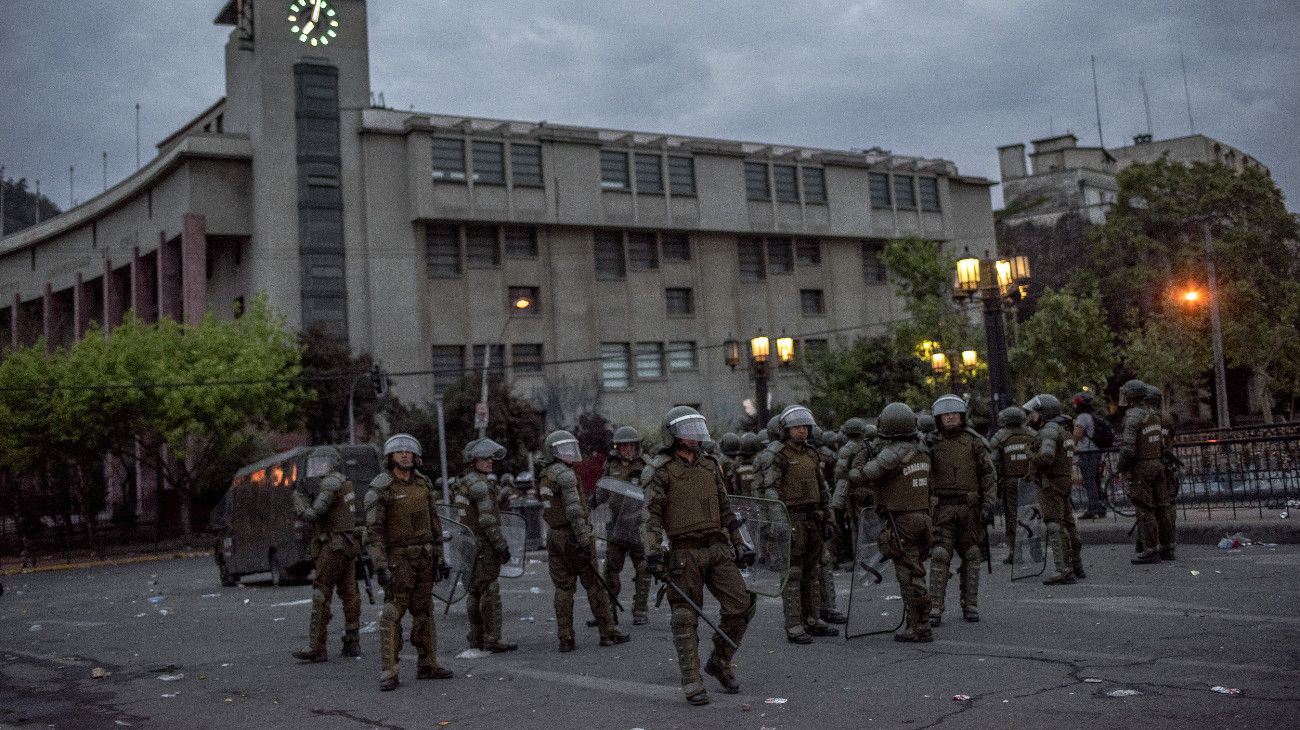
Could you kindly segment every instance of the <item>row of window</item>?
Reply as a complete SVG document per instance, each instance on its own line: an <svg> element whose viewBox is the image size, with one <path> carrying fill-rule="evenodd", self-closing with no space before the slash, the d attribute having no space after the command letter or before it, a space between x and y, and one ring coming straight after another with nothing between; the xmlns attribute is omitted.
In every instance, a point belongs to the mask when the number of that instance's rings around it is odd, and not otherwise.
<svg viewBox="0 0 1300 730"><path fill-rule="evenodd" d="M692 257L689 234L678 232L630 231L614 230L596 230L593 235L596 278L600 280L621 280L625 278L628 270L645 271L658 269L661 261L687 262Z"/></svg>
<svg viewBox="0 0 1300 730"><path fill-rule="evenodd" d="M435 392L441 394L461 379L467 369L476 370L482 366L485 345L474 345L470 352L471 358L469 364L465 362L466 348L462 345L435 345L432 349L432 364ZM515 343L508 346L509 360L505 359L507 348L501 344L492 344L489 353L489 369L495 373L508 369L517 374L541 373L543 369L543 345L539 343Z"/></svg>
<svg viewBox="0 0 1300 730"><path fill-rule="evenodd" d="M671 342L601 343L602 363L602 382L605 388L627 388L631 386L633 371L637 379L655 379L665 377L665 373L696 370L698 365L695 341L672 341Z"/></svg>
<svg viewBox="0 0 1300 730"><path fill-rule="evenodd" d="M432 144L432 175L435 180L460 181L472 180L477 184L492 184L537 187L543 186L542 152L539 144L477 140L434 136ZM694 196L696 192L694 161L690 156L605 149L600 152L601 189L659 195ZM824 168L782 163L749 161L743 165L747 199L824 205L828 201ZM938 179L934 177L871 172L868 177L872 207L937 212L941 210Z"/></svg>
<svg viewBox="0 0 1300 730"><path fill-rule="evenodd" d="M762 281L770 274L791 274L797 266L821 266L821 248L818 239L801 238L744 236L738 239L738 268L740 279L748 281ZM883 244L872 241L862 241L861 246L864 280L873 284L886 283L886 273L881 257Z"/></svg>
<svg viewBox="0 0 1300 730"><path fill-rule="evenodd" d="M466 266L473 268L489 268L499 266L503 255L510 258L535 259L538 255L537 228L521 226L466 225L432 224L426 227L426 270L430 277L459 276Z"/></svg>
<svg viewBox="0 0 1300 730"><path fill-rule="evenodd" d="M941 211L938 182L937 178L931 177L870 172L869 176L870 196L873 207L880 208L917 209L919 198L920 210L928 212L937 212Z"/></svg>

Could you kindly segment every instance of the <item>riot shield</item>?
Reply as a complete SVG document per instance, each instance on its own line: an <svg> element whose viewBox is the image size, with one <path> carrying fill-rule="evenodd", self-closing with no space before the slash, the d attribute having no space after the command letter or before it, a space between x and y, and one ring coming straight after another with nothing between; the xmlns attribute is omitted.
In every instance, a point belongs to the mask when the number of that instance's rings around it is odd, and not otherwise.
<svg viewBox="0 0 1300 730"><path fill-rule="evenodd" d="M433 596L449 606L466 597L469 578L475 562L477 541L470 529L458 521L442 517L443 558L452 571L450 577L433 585Z"/></svg>
<svg viewBox="0 0 1300 730"><path fill-rule="evenodd" d="M854 545L854 560L845 635L849 639L896 632L906 619L906 605L901 598L899 586L894 574L892 561L882 556L878 541L883 525L883 519L872 507L860 510Z"/></svg>
<svg viewBox="0 0 1300 730"><path fill-rule="evenodd" d="M784 503L777 500L736 495L731 495L729 499L732 509L741 522L739 530L741 537L756 554L756 560L753 565L741 571L748 589L756 594L772 597L779 597L784 589L789 571L791 533L788 513Z"/></svg>
<svg viewBox="0 0 1300 730"><path fill-rule="evenodd" d="M499 576L503 578L516 578L524 575L526 562L526 539L527 533L526 522L521 515L511 512L501 512L500 517L500 529L509 549L511 557L508 562L500 566Z"/></svg>
<svg viewBox="0 0 1300 730"><path fill-rule="evenodd" d="M1046 570L1045 529L1039 499L1039 485L1030 479L1021 479L1017 486L1017 518L1015 546L1012 558L1012 581L1040 576Z"/></svg>

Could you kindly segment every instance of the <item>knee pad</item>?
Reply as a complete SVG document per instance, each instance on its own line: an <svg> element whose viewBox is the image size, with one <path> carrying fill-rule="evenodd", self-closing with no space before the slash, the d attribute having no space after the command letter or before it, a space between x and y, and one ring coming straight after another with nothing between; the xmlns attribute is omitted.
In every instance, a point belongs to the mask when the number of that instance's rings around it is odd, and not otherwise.
<svg viewBox="0 0 1300 730"><path fill-rule="evenodd" d="M675 637L682 635L686 632L693 630L697 625L698 617L688 606L674 607L671 612L670 623Z"/></svg>
<svg viewBox="0 0 1300 730"><path fill-rule="evenodd" d="M963 561L969 563L977 563L981 561L982 557L981 549L977 546L973 546L967 548L962 554Z"/></svg>
<svg viewBox="0 0 1300 730"><path fill-rule="evenodd" d="M948 563L951 559L951 555L945 547L937 545L931 548L929 556L932 561L936 561L942 563Z"/></svg>

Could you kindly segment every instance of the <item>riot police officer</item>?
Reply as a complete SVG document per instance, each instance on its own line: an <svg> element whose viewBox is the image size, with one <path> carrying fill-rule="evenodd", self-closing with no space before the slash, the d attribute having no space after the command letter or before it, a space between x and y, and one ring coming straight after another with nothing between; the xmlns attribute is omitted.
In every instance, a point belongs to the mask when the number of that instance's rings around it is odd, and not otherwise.
<svg viewBox="0 0 1300 730"><path fill-rule="evenodd" d="M878 537L881 557L892 559L905 608L906 629L894 635L895 640L903 642L929 642L934 639L927 619L930 612L930 596L926 588L924 559L929 554L932 537L929 482L931 471L930 456L917 431L917 418L909 406L898 402L887 405L881 412L878 425L882 446L877 454L863 448L854 459L849 478L853 489L858 492L871 491L876 511L883 519L884 525ZM865 503L869 497L859 494L858 499Z"/></svg>
<svg viewBox="0 0 1300 730"><path fill-rule="evenodd" d="M1182 463L1173 453L1175 422L1171 414L1164 413L1162 408L1163 394L1159 387L1147 383L1145 405L1159 416L1161 425L1162 445L1161 460L1163 471L1163 495L1159 508L1165 513L1159 524L1165 524L1169 542L1163 543L1160 548L1160 556L1162 560L1175 560L1176 531L1176 503L1179 492L1179 481Z"/></svg>
<svg viewBox="0 0 1300 730"><path fill-rule="evenodd" d="M463 478L461 487L466 497L463 520L476 537L475 562L469 579L467 609L470 626L468 640L471 647L497 653L517 650L517 645L502 640L502 610L499 586L500 567L512 559L509 547L501 529L500 507L501 497L498 481L492 478L496 467L506 456L506 447L486 437L471 442L466 448L466 458L471 468Z"/></svg>
<svg viewBox="0 0 1300 730"><path fill-rule="evenodd" d="M1129 496L1135 507L1138 537L1142 552L1130 562L1137 564L1160 563L1162 548L1172 558L1174 540L1164 485L1164 468L1161 459L1165 447L1162 423L1158 413L1146 405L1147 387L1141 380L1131 379L1121 386L1120 405L1128 407L1123 423L1118 468L1128 476L1130 488Z"/></svg>
<svg viewBox="0 0 1300 730"><path fill-rule="evenodd" d="M543 516L548 526L547 542L549 573L555 587L554 603L560 652L571 652L576 648L573 620L573 607L577 584L580 580L587 595L590 608L599 628L601 646L610 646L627 642L631 638L616 628L609 597L602 586L595 564L595 544L589 519L588 502L580 497L577 477L572 467L582 459L577 439L569 431L557 430L548 435L544 443L545 457L551 461L544 469L539 480L539 494L544 503Z"/></svg>
<svg viewBox="0 0 1300 730"><path fill-rule="evenodd" d="M824 539L833 536L834 524L830 516L828 491L817 450L808 444L815 421L807 407L792 405L780 413L781 449L774 454L763 476L765 490L769 498L784 501L790 516L790 568L782 597L787 641L797 644L810 644L813 636L838 636L838 631L820 617L819 573Z"/></svg>
<svg viewBox="0 0 1300 730"><path fill-rule="evenodd" d="M643 537L650 574L673 582L684 596L674 590L669 592L672 631L685 697L694 706L710 702L699 671L697 616L694 608L701 605L705 586L720 604L719 629L738 647L756 608L756 596L747 589L737 565L753 563L754 554L739 535L740 521L732 509L717 461L699 451L699 445L708 435L706 420L693 408L677 405L664 416L664 429L669 443L650 459L643 473L646 497ZM740 687L733 670L734 647L715 634L713 650L703 670L717 679L726 693L736 694Z"/></svg>
<svg viewBox="0 0 1300 730"><path fill-rule="evenodd" d="M615 599L621 594L621 574L626 561L630 558L634 570L633 625L644 625L648 623L648 600L651 577L647 571L645 551L640 539L640 523L644 504L630 496L598 488L588 504L592 510L607 502L610 508L612 528L608 529L604 569L605 581ZM621 425L613 435L613 447L603 467L603 476L615 478L638 490L646 463L641 454L642 438L635 428ZM725 450L727 441L724 437L723 444Z"/></svg>
<svg viewBox="0 0 1300 730"><path fill-rule="evenodd" d="M998 496L1003 505L1008 553L1003 562L1010 565L1014 561L1018 514L1018 487L1020 480L1027 478L1031 472L1033 451L1036 443L1036 432L1026 425L1027 415L1023 409L1011 405L998 413L999 430L994 434L990 444L995 469L998 479Z"/></svg>
<svg viewBox="0 0 1300 730"><path fill-rule="evenodd" d="M746 432L741 438L741 453L735 471L735 486L728 485L729 492L749 497L760 496L759 482L756 478L755 458L763 448L760 435L753 432Z"/></svg>
<svg viewBox="0 0 1300 730"><path fill-rule="evenodd" d="M320 446L309 455L307 477L320 476L318 491L313 501L300 489L306 480L300 480L292 495L297 518L315 528L310 545L310 555L316 561L313 583L312 607L308 649L293 653L294 657L305 662L322 662L327 660L326 639L331 613L332 595L336 589L343 607L345 626L342 656L360 657L359 640L360 601L356 581L356 560L360 551L360 536L357 527L353 486L339 470L341 456L335 447Z"/></svg>
<svg viewBox="0 0 1300 730"><path fill-rule="evenodd" d="M1074 449L1071 418L1062 414L1061 402L1051 394L1039 394L1025 404L1024 409L1030 413L1031 425L1037 428L1037 442L1032 459L1035 473L1040 483L1040 505L1046 529L1046 541L1054 556L1056 573L1042 582L1049 585L1072 584L1078 578L1086 578L1081 559L1081 543L1076 525L1071 497Z"/></svg>
<svg viewBox="0 0 1300 730"><path fill-rule="evenodd" d="M436 511L433 483L417 469L422 450L418 441L407 433L389 437L384 446L385 468L371 483L365 499L367 519L366 541L379 583L384 589L384 602L379 625L382 667L380 690L389 691L399 687L398 658L402 642L401 621L408 609L412 617L410 640L418 652L417 679L444 679L453 677L452 672L438 665L436 653L436 628L432 612L432 584L448 577L451 571L442 558L442 524Z"/></svg>
<svg viewBox="0 0 1300 730"><path fill-rule="evenodd" d="M932 513L934 540L930 555L930 624L936 628L941 623L952 557L961 557L959 584L963 618L970 623L980 620L977 606L982 544L985 539L986 523L992 521L996 488L996 474L986 441L966 424L966 401L955 395L943 395L934 402L932 410L939 426L930 443Z"/></svg>
<svg viewBox="0 0 1300 730"><path fill-rule="evenodd" d="M932 443L935 437L937 428L935 416L925 410L917 414L918 431L922 440L928 444Z"/></svg>

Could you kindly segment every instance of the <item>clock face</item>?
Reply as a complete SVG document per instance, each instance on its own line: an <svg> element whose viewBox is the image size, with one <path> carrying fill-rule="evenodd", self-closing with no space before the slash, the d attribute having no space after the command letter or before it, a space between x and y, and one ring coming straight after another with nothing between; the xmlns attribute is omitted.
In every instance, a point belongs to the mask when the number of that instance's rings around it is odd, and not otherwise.
<svg viewBox="0 0 1300 730"><path fill-rule="evenodd" d="M314 47L327 45L336 38L339 24L336 11L327 0L292 0L289 7L288 19L290 26L290 32L294 34L300 42L309 44Z"/></svg>

